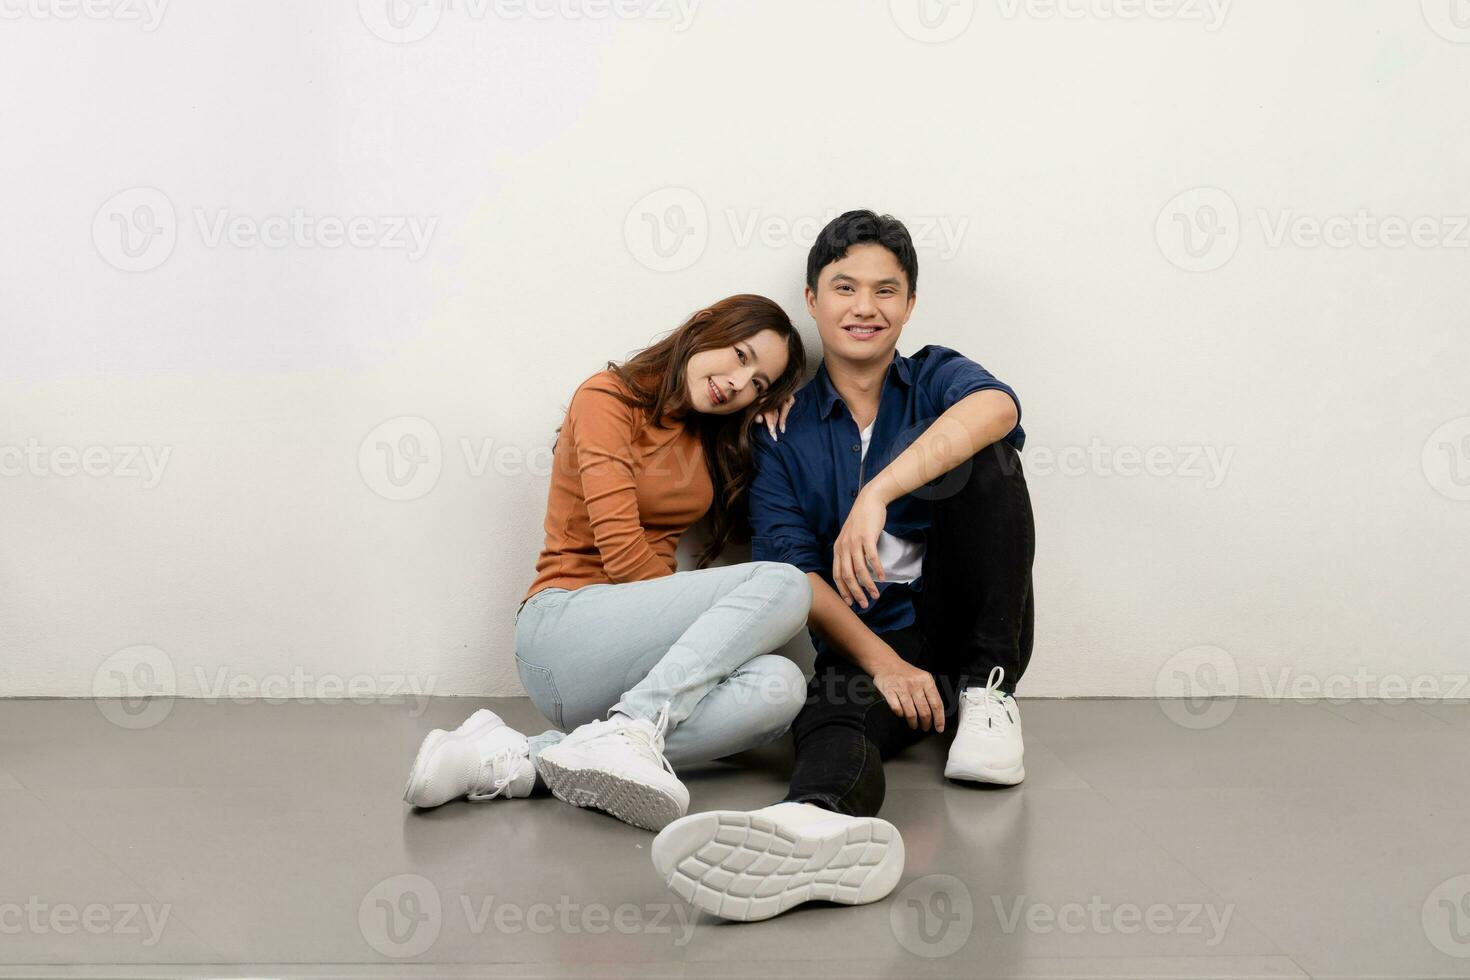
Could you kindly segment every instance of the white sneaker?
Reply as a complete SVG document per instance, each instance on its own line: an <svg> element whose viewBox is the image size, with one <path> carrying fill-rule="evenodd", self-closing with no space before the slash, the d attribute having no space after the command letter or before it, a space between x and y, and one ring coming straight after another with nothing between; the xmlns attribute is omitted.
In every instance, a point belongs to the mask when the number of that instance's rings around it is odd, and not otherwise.
<svg viewBox="0 0 1470 980"><path fill-rule="evenodd" d="M404 801L418 807L435 807L461 796L479 802L502 796L507 798L528 796L534 786L535 772L530 761L526 736L508 727L492 710L480 709L451 733L436 728L425 738L414 761L404 791Z"/></svg>
<svg viewBox="0 0 1470 980"><path fill-rule="evenodd" d="M668 709L665 704L657 723L615 715L612 719L587 723L570 732L562 741L539 752L537 767L542 777L555 796L572 805L599 809L637 827L657 831L687 812L690 795L663 754Z"/></svg>
<svg viewBox="0 0 1470 980"><path fill-rule="evenodd" d="M950 749L944 774L947 778L1003 785L1019 784L1024 778L1022 727L1015 699L997 688L1004 676L1003 668L996 666L991 670L986 687L971 686L962 691L957 732Z"/></svg>
<svg viewBox="0 0 1470 980"><path fill-rule="evenodd" d="M700 909L722 918L744 921L767 919L805 901L820 900L850 905L868 904L886 897L898 883L904 867L904 844L895 826L876 817L850 817L809 804L786 802L753 811L710 811L687 816L669 825L655 839L650 852L656 871L671 890Z"/></svg>

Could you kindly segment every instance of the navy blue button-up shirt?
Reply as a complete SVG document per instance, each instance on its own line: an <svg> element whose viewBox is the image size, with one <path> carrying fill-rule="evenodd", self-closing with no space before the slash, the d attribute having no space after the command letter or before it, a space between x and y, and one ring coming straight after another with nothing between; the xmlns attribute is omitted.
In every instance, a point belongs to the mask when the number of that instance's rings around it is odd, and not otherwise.
<svg viewBox="0 0 1470 980"><path fill-rule="evenodd" d="M813 380L798 392L784 431L774 443L764 426L756 426L754 451L757 473L750 490L753 559L790 563L805 572L817 572L832 586L833 547L858 492L921 435L936 418L966 396L983 389L1002 389L1020 404L1013 390L976 363L949 348L930 344L910 358L896 352L886 374L867 455L864 459L859 429L822 363ZM855 603L851 607L876 634L914 623L913 595L922 589L922 577L909 583L875 581L880 596L864 610ZM887 507L885 532L909 541L928 541L930 502L910 492ZM1024 433L1019 423L1003 439L1019 451L1024 446ZM826 643L813 633L817 652L826 652Z"/></svg>

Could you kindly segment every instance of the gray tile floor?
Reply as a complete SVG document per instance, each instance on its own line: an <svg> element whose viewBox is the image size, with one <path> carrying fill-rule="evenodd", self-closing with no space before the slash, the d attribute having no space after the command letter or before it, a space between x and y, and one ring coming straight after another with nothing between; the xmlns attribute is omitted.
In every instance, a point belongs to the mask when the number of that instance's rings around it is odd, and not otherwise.
<svg viewBox="0 0 1470 980"><path fill-rule="evenodd" d="M858 909L810 904L766 923L730 924L697 913L664 890L650 869L649 834L547 797L410 812L399 796L420 737L487 704L526 732L544 727L525 699L435 699L426 705L170 702L134 717L117 702L0 699L0 976L660 976L1459 977L1470 975L1470 811L1466 759L1470 704L1240 703L1210 727L1185 727L1202 721L1151 701L1023 699L1029 779L1017 789L976 789L942 780L943 744L936 739L891 762L885 817L900 827L908 850L904 881L887 901ZM790 765L789 742L684 774L696 809L758 806L779 799Z"/></svg>

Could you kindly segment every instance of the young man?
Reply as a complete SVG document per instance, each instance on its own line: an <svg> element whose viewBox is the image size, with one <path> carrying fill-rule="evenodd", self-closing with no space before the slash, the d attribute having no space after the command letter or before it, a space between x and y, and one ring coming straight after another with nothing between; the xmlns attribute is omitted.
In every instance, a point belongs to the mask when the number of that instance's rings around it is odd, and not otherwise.
<svg viewBox="0 0 1470 980"><path fill-rule="evenodd" d="M825 356L814 380L800 391L779 441L757 433L758 473L750 493L755 559L787 562L806 572L814 594L808 622L819 655L806 702L794 724L797 763L784 801L755 811L714 811L683 817L662 830L651 849L655 868L677 894L713 914L736 920L763 919L812 898L856 905L881 899L897 884L903 868L903 841L894 826L876 817L885 796L882 760L931 733L957 728L944 773L952 779L1011 785L1024 778L1020 717L1012 695L1032 650L1034 524L1018 453L1024 442L1018 399L1009 387L952 349L931 345L906 358L896 348L916 301L917 259L907 228L893 217L853 210L831 221L809 253L805 299L820 334Z"/></svg>

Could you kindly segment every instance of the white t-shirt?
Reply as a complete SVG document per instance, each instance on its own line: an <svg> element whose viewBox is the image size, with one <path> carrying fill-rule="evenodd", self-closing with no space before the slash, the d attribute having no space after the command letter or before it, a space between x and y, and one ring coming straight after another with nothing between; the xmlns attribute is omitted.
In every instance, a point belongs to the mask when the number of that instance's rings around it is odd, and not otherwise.
<svg viewBox="0 0 1470 980"><path fill-rule="evenodd" d="M925 553L924 542L911 542L882 531L877 542L878 556L885 573L885 582L908 582L918 578L922 573L922 566ZM862 458L866 456L875 422L860 432Z"/></svg>

